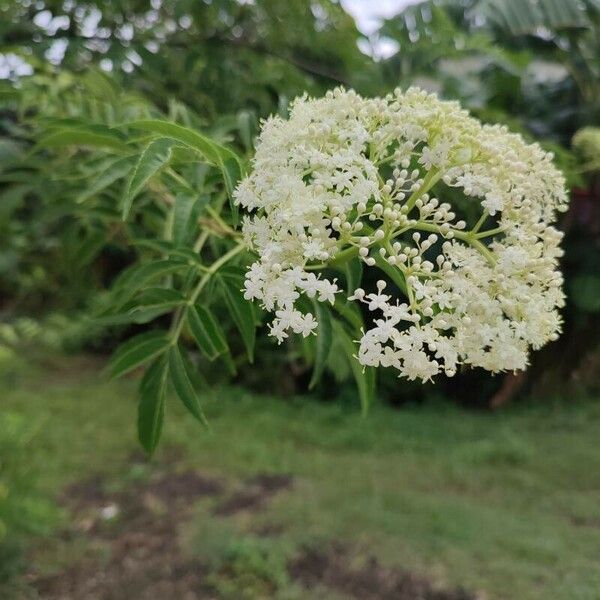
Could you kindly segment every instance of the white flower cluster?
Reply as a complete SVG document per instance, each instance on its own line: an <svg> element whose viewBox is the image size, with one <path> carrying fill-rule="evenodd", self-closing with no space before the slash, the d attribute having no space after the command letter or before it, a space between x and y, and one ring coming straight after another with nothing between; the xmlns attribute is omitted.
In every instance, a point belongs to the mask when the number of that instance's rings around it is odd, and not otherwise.
<svg viewBox="0 0 600 600"><path fill-rule="evenodd" d="M557 337L562 323L557 309L563 305L562 276L558 269L561 233L551 226L557 211L565 210L568 201L563 177L552 164L552 156L501 126L482 125L454 102L447 102L414 87L404 92L398 89L384 98L363 98L354 92L337 89L320 99L298 98L293 103L288 121L275 116L264 122L251 174L238 185L236 201L255 215L244 218L244 238L260 257L247 272L245 298L259 300L267 310L276 313L270 332L281 341L290 330L306 336L318 326L313 315L299 310L300 295L334 304L337 282L314 274L349 260L361 260L368 266L396 276L378 281L374 292L356 289L349 299L365 303L374 314L362 336L357 357L363 365L395 367L404 377L427 380L441 372L452 375L461 363L494 371L524 369L530 347L537 348Z"/></svg>

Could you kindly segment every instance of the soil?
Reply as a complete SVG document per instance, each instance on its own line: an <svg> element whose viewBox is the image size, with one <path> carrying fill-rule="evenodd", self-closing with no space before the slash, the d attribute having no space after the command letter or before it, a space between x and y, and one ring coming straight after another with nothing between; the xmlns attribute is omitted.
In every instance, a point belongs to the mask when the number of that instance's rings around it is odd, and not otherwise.
<svg viewBox="0 0 600 600"><path fill-rule="evenodd" d="M246 481L244 486L215 507L213 513L218 516L230 516L242 511L257 511L263 509L271 498L276 494L281 491L291 488L293 484L293 478L288 475L276 475L260 474Z"/></svg>
<svg viewBox="0 0 600 600"><path fill-rule="evenodd" d="M382 566L375 557L371 557L357 565L356 557L350 549L338 543L333 543L323 548L306 548L289 566L290 575L300 582L308 589L317 591L324 586L328 587L349 598L364 600L477 600L477 596L461 589L449 590L439 590L427 579L405 570Z"/></svg>
<svg viewBox="0 0 600 600"><path fill-rule="evenodd" d="M196 500L221 493L223 486L222 481L191 471L169 473L149 481L135 483L123 492L107 493L104 481L98 475L70 487L64 492L63 503L71 512L74 518L74 531L65 533L72 537L82 535L91 547L109 548L107 560L85 557L62 572L47 576L31 574L30 582L42 598L50 600L154 600L158 598L173 598L185 600L207 599L216 597L204 585L206 566L183 555L179 545L179 531L189 518Z"/></svg>
<svg viewBox="0 0 600 600"><path fill-rule="evenodd" d="M106 481L98 474L63 491L62 503L73 517L71 527L63 533L63 540L69 543L79 538L83 543L81 555L62 571L50 575L32 572L26 578L39 597L48 600L155 600L159 598L171 598L179 600L198 600L219 599L218 595L206 582L210 566L186 555L179 546L180 533L191 520L195 502L203 498L215 498L214 514L223 519L243 511L250 512L264 510L275 495L292 490L295 480L288 474L260 474L239 483L233 493L227 493L232 486L223 480L191 470L178 471L173 463L147 480L134 482L122 491L110 492ZM461 590L439 590L427 579L406 571L382 566L375 557L363 558L360 565L349 547L333 542L325 546L304 548L288 564L289 575L313 597L323 598L323 590L328 588L338 596L363 600L475 600L476 596ZM254 532L258 537L283 534L281 525L267 525Z"/></svg>

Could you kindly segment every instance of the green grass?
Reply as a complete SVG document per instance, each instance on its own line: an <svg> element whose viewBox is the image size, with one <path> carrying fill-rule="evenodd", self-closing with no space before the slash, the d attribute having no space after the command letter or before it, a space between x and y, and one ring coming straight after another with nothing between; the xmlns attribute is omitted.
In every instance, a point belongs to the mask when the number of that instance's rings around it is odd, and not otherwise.
<svg viewBox="0 0 600 600"><path fill-rule="evenodd" d="M365 420L352 407L302 398L287 400L253 395L239 388L215 389L206 399L206 412L213 430L206 432L181 410L174 398L169 401L164 439L156 459L175 445L182 449L181 464L230 479L266 472L294 474L294 490L276 496L265 512L223 521L201 507L194 529L186 533L191 551L201 555L222 536L238 535L236 550L250 555L256 540L248 536L249 527L264 522L282 525L284 534L275 541L275 559L267 550L260 568L277 561L277 556L310 540L343 539L384 562L418 570L443 583L484 591L488 599L550 600L598 600L600 592L600 401L551 402L515 407L497 414L469 412L444 403L395 409L377 405ZM32 366L10 359L0 363L3 411L22 415L38 428L28 459L42 496L55 496L69 483L95 472L105 473L119 486L128 472L128 458L135 447L135 380L108 381L89 360L55 358L50 366Z"/></svg>

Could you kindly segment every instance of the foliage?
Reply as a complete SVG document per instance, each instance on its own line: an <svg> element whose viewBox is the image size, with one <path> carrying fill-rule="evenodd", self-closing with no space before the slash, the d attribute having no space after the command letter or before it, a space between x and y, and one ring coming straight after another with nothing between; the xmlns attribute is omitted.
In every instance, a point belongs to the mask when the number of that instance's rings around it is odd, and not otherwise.
<svg viewBox="0 0 600 600"><path fill-rule="evenodd" d="M307 5L299 0L258 0L252 3L218 0L209 3L171 0L148 4L130 0L114 2L0 1L0 49L9 78L0 82L0 286L3 317L13 329L16 317L35 314L40 324L59 311L78 318L88 336L73 333L70 339L109 351L118 341L151 331L170 335L169 358L154 368L174 373L182 400L201 419L195 390L203 380L232 377L265 388L264 373L280 372L276 386L294 386L293 379L327 393L351 374L351 347L328 334L302 341L292 340L279 352L262 336L260 311L243 314L238 296L240 271L253 257L242 251L205 281L193 308L187 304L210 264L235 248L237 217L227 197L251 155L258 119L272 113L285 114L288 99L305 91L318 95L339 82L369 95L416 83L460 101L484 122L502 122L553 151L577 194L565 223L567 289L575 292L565 311L568 335L554 347L557 358L584 331L596 331L593 277L598 263L596 215L592 207L597 177L592 171L583 172L569 142L579 127L597 124L599 100L597 53L599 8L596 0L527 3L456 0L425 1L408 7L384 24L378 35L398 43L399 52L379 63L361 53L356 44L366 42L340 4L322 0ZM595 344L593 335L586 335L586 349L554 370L540 360L543 372L563 373ZM335 315L354 341L362 324L347 313ZM144 346L131 365L152 362L156 343ZM413 387L384 383L394 398L414 395ZM160 398L147 398L151 416L162 409ZM256 369L243 369L243 362L254 353ZM361 393L364 406L373 395L372 386ZM35 336L57 340L56 327L50 323L51 334Z"/></svg>

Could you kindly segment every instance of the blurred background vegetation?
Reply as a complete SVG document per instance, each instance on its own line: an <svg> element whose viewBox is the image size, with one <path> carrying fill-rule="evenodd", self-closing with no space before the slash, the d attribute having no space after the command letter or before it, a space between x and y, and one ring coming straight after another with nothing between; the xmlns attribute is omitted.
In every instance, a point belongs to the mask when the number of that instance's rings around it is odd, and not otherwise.
<svg viewBox="0 0 600 600"><path fill-rule="evenodd" d="M277 112L284 114L290 99L305 92L317 95L336 85L352 86L364 95L384 94L397 86L418 85L448 98L458 99L483 121L504 123L553 151L571 186L572 206L560 225L567 235L565 260L568 300L563 338L537 355L527 381L509 376L506 380L470 372L442 385L450 395L467 402L501 404L522 386L538 395L560 390L576 393L598 387L598 340L600 304L599 204L600 10L598 0L516 2L509 0L441 0L413 3L366 35L340 3L327 0L185 1L36 2L23 0L0 2L0 244L1 339L7 344L34 338L71 350L86 349L108 352L132 328L91 325L87 318L117 275L141 254L130 242L136 237L162 236L151 216L127 226L120 222L118 202L130 164L93 150L104 145L118 147L119 139L104 139L106 127L142 117L161 116L201 130L251 156L259 119ZM281 392L305 389L306 373L297 343L290 343L283 354L262 339L260 357L278 369ZM382 381L383 396L395 401L431 393L425 386L398 385L394 378ZM58 127L86 128L92 148L68 147L68 135L55 135ZM196 169L193 175L201 195L215 190L211 175ZM260 388L260 369L242 370L240 378ZM343 382L349 368L336 364L329 369ZM181 192L162 179L163 194ZM366 9L372 3L347 2L348 8ZM153 204L151 190L146 192L146 203Z"/></svg>
<svg viewBox="0 0 600 600"><path fill-rule="evenodd" d="M130 223L122 223L118 203L130 165L129 157L104 156L102 146L118 151L120 139L109 127L138 118L161 117L198 129L250 156L260 119L276 112L285 115L290 99L305 92L316 96L339 84L367 95L385 94L395 87L417 85L459 102L484 122L501 122L554 152L571 189L571 207L558 226L566 233L564 267L568 298L562 339L533 356L533 364L526 376L494 377L469 371L433 387L399 382L393 375L381 377L379 396L384 403L400 404L440 397L471 406L499 406L517 398L591 397L600 389L600 0L432 0L397 3L396 12L370 28L358 27L350 12L359 13L379 3L370 0L99 0L0 0L0 352L7 356L33 356L45 349L106 355L122 340L148 326L144 321L108 324L94 318L116 277L146 251L131 242L140 237L162 237L161 196L187 193L160 174L140 197L147 209ZM0 538L6 521L15 533L0 549L0 581L15 570L13 548L29 529L39 534L53 518L53 507L37 496L24 467L35 431L12 400L13 411L0 421L0 456L12 459L0 462ZM257 364L248 367L241 363L233 380L228 370L199 365L210 382L286 396L304 393L311 375L304 348L294 339L281 350L263 335L258 338ZM348 364L332 351L328 371L314 396L341 401L355 397ZM177 233L184 240L192 235L201 196L220 192L217 175L209 169L192 164L185 173L199 193ZM513 441L517 463L536 464L516 433L500 461L511 463ZM88 137L89 145L68 146L70 129ZM578 595L564 597L596 598L591 586ZM14 497L31 508L32 514L16 508ZM459 558L447 563L464 575ZM38 412L38 399L25 411Z"/></svg>

